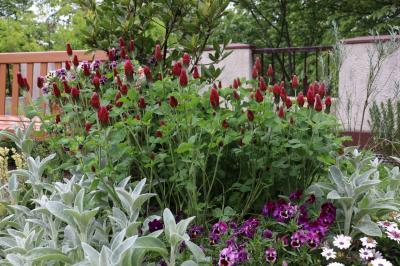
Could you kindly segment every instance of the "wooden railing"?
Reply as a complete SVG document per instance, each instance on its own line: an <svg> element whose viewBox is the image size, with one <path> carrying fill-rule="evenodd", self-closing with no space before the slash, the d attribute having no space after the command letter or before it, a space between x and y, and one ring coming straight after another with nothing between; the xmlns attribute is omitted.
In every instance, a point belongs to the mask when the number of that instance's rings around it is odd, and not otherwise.
<svg viewBox="0 0 400 266"><path fill-rule="evenodd" d="M23 113L19 110L20 100L20 93L17 78L17 73L21 72L23 77L26 77L31 89L29 93L30 97L34 99L40 96L42 92L37 88L37 77L46 75L50 71L59 69L65 66L66 61L71 60L65 51L53 51L49 52L33 52L11 53L0 53L0 116L8 115L17 116ZM77 51L74 51L80 61L92 61L96 59L103 61L107 59L106 53L102 51L90 52L90 53L81 50ZM10 96L11 100L9 111L6 107ZM11 92L11 95L7 97L7 91Z"/></svg>

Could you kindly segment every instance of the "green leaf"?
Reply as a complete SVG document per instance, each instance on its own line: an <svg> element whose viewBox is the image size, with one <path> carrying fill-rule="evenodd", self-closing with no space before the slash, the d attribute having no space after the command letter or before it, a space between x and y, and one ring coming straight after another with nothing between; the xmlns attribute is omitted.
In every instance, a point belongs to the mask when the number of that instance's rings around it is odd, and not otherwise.
<svg viewBox="0 0 400 266"><path fill-rule="evenodd" d="M186 152L190 152L193 148L195 146L191 143L181 143L176 150L177 153L181 154Z"/></svg>
<svg viewBox="0 0 400 266"><path fill-rule="evenodd" d="M66 254L62 253L60 250L56 249L41 247L38 248L35 248L28 251L29 252L25 255L27 256L29 261L32 261L36 263L42 263L50 261L62 262L66 263L70 263L70 261Z"/></svg>
<svg viewBox="0 0 400 266"><path fill-rule="evenodd" d="M382 237L382 233L381 230L377 224L371 221L365 221L356 226L354 226L354 228L369 236L378 237Z"/></svg>

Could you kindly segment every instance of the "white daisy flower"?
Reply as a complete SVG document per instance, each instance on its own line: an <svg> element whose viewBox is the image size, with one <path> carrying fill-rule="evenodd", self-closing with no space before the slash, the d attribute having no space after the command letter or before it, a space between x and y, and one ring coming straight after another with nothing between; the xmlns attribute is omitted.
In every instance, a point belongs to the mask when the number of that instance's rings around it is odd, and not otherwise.
<svg viewBox="0 0 400 266"><path fill-rule="evenodd" d="M383 258L382 253L380 251L376 251L374 255L375 259L379 259Z"/></svg>
<svg viewBox="0 0 400 266"><path fill-rule="evenodd" d="M344 264L336 262L331 262L333 263L330 263L326 266L346 266Z"/></svg>
<svg viewBox="0 0 400 266"><path fill-rule="evenodd" d="M365 248L361 248L359 251L360 258L364 260L370 260L368 259L374 258L374 250L369 249Z"/></svg>
<svg viewBox="0 0 400 266"><path fill-rule="evenodd" d="M384 228L388 230L398 229L398 225L396 223L385 220L386 221L380 221L376 223L383 228Z"/></svg>
<svg viewBox="0 0 400 266"><path fill-rule="evenodd" d="M333 249L326 247L324 247L322 248L323 252L321 254L326 260L333 259L337 258L336 257L336 253Z"/></svg>
<svg viewBox="0 0 400 266"><path fill-rule="evenodd" d="M377 259L373 260L370 262L372 266L393 266L393 264L387 260L385 259L384 259L380 258L382 259Z"/></svg>
<svg viewBox="0 0 400 266"><path fill-rule="evenodd" d="M341 249L347 249L349 248L351 244L351 240L352 240L350 236L346 236L342 234L334 237L333 245L338 248Z"/></svg>
<svg viewBox="0 0 400 266"><path fill-rule="evenodd" d="M369 237L364 237L359 240L361 241L363 246L366 248L375 248L377 244L377 242L373 239Z"/></svg>
<svg viewBox="0 0 400 266"><path fill-rule="evenodd" d="M386 233L388 237L389 238L396 241L398 243L400 243L400 230L396 229L389 230L389 228Z"/></svg>

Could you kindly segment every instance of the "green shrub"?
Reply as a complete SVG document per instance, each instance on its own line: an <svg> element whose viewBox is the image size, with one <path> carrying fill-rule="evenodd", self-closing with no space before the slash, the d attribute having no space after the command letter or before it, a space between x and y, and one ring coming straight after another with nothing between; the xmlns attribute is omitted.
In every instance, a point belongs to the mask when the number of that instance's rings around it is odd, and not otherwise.
<svg viewBox="0 0 400 266"><path fill-rule="evenodd" d="M150 190L158 195L156 199L162 207L169 206L175 210L206 218L210 209L235 206L243 215L262 206L265 199L296 189L304 189L326 173L327 166L335 160L330 153L338 149L342 140L337 134L337 122L334 116L321 112L322 106L319 96L314 96L319 85L314 82L311 95L317 99L315 108L307 108L295 104L287 97L284 84L275 86L281 94L274 97L261 75L240 85L244 80L235 79L234 88L214 88L209 91L208 76L197 76L195 71L189 75L190 56L186 53L183 59L173 64L172 69L164 68L156 48L151 65L143 66L136 61L134 52L128 53L132 60L118 60L119 53L111 57L118 62L85 64L66 70L58 70L47 78L44 90L48 92L47 97L54 107L53 116L43 116L43 130L47 131L50 148L57 152L59 160L55 168L56 172L63 170L76 171L93 175L100 180L112 176L111 182L118 182L129 174L135 179L148 178ZM202 68L202 73L215 70Z"/></svg>

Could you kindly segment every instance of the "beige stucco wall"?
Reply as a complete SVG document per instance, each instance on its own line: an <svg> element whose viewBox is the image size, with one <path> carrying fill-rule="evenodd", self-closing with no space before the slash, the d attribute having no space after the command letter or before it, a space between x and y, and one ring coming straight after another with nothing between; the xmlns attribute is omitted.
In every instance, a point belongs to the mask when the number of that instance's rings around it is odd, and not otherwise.
<svg viewBox="0 0 400 266"><path fill-rule="evenodd" d="M345 44L341 67L339 74L339 95L336 112L337 116L341 122L345 130L359 131L362 119L362 113L367 94L367 87L369 76L371 61L374 66L377 61L377 44L371 43ZM369 102L376 100L378 102L385 101L389 98L395 98L399 95L396 89L396 83L400 81L400 49L398 45L394 52L387 57L382 63L382 67L377 73L376 79L374 83L374 93L371 94ZM368 120L370 119L369 112L370 103L366 109L363 127L362 131L370 131ZM385 46L391 45L391 42L383 42Z"/></svg>
<svg viewBox="0 0 400 266"><path fill-rule="evenodd" d="M226 52L231 52L231 54L219 63L214 66L217 68L224 68L221 74L218 78L218 80L221 80L223 87L228 86L232 84L234 78L242 78L251 79L252 61L252 51L250 46L246 44L231 44L226 48ZM202 55L200 62L200 64L206 64L210 63L209 54L215 51L205 51Z"/></svg>

